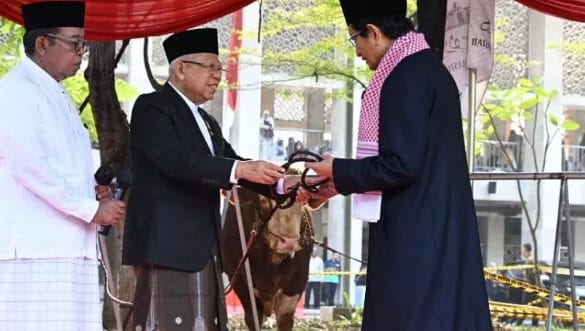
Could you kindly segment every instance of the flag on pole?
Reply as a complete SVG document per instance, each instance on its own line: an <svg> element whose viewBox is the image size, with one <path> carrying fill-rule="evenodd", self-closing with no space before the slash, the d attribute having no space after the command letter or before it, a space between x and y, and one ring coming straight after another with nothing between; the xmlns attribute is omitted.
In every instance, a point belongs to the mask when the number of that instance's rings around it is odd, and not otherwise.
<svg viewBox="0 0 585 331"><path fill-rule="evenodd" d="M240 51L242 43L243 14L243 10L241 9L232 14L232 28L228 45L228 52L226 70L227 70L226 77L226 82L228 86L227 91L227 106L231 111L235 111L237 106L237 100L239 68L239 63Z"/></svg>
<svg viewBox="0 0 585 331"><path fill-rule="evenodd" d="M445 38L443 62L456 82L460 93L463 118L468 118L469 108L468 101L469 79L469 70L476 69L476 106L478 106L484 95L493 70L493 48L495 4L495 0L448 0L445 24Z"/></svg>

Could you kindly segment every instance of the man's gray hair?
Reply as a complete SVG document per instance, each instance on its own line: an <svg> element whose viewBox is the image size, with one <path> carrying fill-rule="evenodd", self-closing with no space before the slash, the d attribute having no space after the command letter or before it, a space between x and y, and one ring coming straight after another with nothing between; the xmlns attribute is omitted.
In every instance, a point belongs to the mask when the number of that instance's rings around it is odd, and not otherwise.
<svg viewBox="0 0 585 331"><path fill-rule="evenodd" d="M172 60L169 65L169 78L172 76L175 69L178 64L184 60L187 60L188 55L187 54L178 57Z"/></svg>

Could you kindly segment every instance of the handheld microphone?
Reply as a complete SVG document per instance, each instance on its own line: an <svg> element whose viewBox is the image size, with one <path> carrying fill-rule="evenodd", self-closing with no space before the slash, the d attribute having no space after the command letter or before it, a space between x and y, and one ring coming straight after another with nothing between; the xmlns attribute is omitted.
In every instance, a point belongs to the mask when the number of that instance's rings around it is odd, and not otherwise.
<svg viewBox="0 0 585 331"><path fill-rule="evenodd" d="M122 200L127 190L131 185L132 181L132 174L130 170L124 169L117 178L117 183L116 187L113 192L112 199L115 200ZM98 232L103 235L107 236L112 225L105 225L107 226L102 226Z"/></svg>
<svg viewBox="0 0 585 331"><path fill-rule="evenodd" d="M95 179L97 184L101 186L108 186L111 182L114 176L114 171L112 167L109 165L105 164L101 166L100 166L94 175L94 179Z"/></svg>

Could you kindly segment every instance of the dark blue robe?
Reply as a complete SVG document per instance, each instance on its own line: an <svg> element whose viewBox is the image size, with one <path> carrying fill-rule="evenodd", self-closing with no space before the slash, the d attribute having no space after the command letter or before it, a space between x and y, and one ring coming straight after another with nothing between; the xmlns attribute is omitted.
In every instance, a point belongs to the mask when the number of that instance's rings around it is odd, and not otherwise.
<svg viewBox="0 0 585 331"><path fill-rule="evenodd" d="M492 331L485 285L477 224L465 153L459 97L456 84L437 56L429 49L409 56L400 62L383 84L380 101L379 132L379 156L360 159L335 159L333 165L333 178L337 190L344 195L382 189L381 219L369 227L368 276L362 330L373 331Z"/></svg>

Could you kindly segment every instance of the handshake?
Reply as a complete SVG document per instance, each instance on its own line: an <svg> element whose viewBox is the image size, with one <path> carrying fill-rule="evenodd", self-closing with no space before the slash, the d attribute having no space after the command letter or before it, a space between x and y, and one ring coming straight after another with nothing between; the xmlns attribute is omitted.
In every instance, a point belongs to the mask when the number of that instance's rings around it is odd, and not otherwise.
<svg viewBox="0 0 585 331"><path fill-rule="evenodd" d="M323 157L323 160L319 162L305 162L305 167L316 172L318 176L306 176L306 184L311 185L318 185L318 189L314 192L309 191L301 185L301 175L285 175L285 169L272 163L264 161L239 161L236 170L236 178L243 179L253 182L272 185L277 183L281 179L283 179L280 193L287 193L294 189L297 189L296 201L299 203L304 203L311 199L316 199L319 201L324 202L338 193L332 180L332 167L333 157L329 155Z"/></svg>

